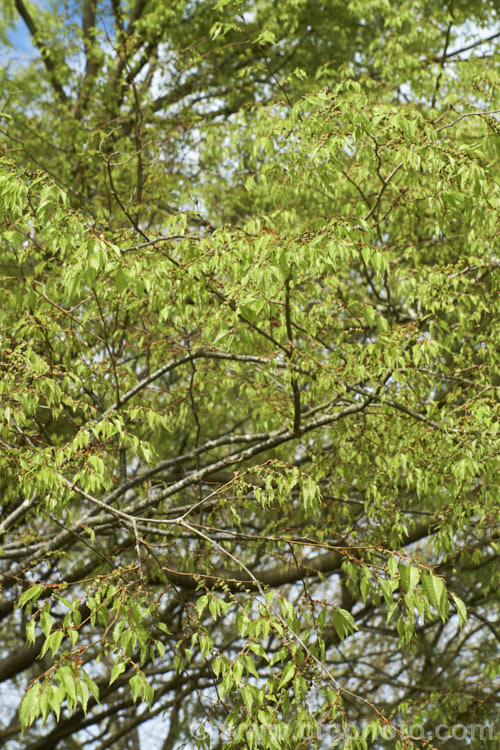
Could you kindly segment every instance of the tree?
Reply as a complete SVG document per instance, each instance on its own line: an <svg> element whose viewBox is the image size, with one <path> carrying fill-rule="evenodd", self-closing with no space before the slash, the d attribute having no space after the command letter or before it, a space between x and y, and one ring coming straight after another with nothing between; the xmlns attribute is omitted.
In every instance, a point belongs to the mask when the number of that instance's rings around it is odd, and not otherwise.
<svg viewBox="0 0 500 750"><path fill-rule="evenodd" d="M338 739L344 748L479 747L497 740L498 607L499 355L498 162L498 73L495 69L497 1L451 2L443 8L427 2L275 2L79 3L43 8L17 0L3 4L2 44L8 49L10 29L20 20L32 37L32 61L8 65L2 75L2 168L0 173L1 365L1 675L5 713L0 736L8 749L183 747L238 748L329 747Z"/></svg>

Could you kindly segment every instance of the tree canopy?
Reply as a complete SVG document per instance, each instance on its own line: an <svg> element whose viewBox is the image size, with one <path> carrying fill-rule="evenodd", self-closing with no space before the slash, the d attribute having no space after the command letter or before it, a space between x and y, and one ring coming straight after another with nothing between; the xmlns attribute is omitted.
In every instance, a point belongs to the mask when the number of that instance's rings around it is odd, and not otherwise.
<svg viewBox="0 0 500 750"><path fill-rule="evenodd" d="M172 1L80 0L49 3L3 0L1 25L0 214L0 584L1 743L9 750L236 748L425 748L492 747L498 739L498 644L500 421L499 133L498 0L395 0ZM24 57L11 42L23 28L31 49Z"/></svg>

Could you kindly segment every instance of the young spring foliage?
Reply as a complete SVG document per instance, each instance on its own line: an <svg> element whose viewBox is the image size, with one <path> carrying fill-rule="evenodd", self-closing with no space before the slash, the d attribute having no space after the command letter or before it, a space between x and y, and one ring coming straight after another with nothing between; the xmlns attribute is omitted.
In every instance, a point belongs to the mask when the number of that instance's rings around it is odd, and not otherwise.
<svg viewBox="0 0 500 750"><path fill-rule="evenodd" d="M347 749L438 747L438 727L480 725L483 731L466 737L471 749L493 739L498 707L498 581L500 328L498 223L500 142L496 2L407 3L286 0L282 2L58 3L51 9L17 1L3 4L1 42L6 53L15 23L23 23L32 42L27 60L13 59L2 73L0 196L0 441L0 575L2 584L0 670L5 711L0 738L9 749L142 748L330 748L335 737Z"/></svg>

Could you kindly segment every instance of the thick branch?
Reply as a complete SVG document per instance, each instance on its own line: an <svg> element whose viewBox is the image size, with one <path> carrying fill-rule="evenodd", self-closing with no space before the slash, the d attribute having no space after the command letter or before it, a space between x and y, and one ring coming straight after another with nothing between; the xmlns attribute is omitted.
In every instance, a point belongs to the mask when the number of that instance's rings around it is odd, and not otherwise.
<svg viewBox="0 0 500 750"><path fill-rule="evenodd" d="M342 551L333 549L316 556L312 560L298 564L294 562L276 566L266 570L252 570L253 579L244 571L215 571L210 574L186 573L164 567L163 571L170 582L184 589L195 590L201 585L212 590L230 590L234 591L249 590L259 590L259 585L275 588L294 583L305 578L315 577L322 574L331 574L340 570L348 548L342 548ZM407 534L401 547L408 546L426 537L432 533L433 523L418 524L413 531ZM162 583L158 580L154 580L154 574L151 583Z"/></svg>
<svg viewBox="0 0 500 750"><path fill-rule="evenodd" d="M22 0L15 0L15 5L29 32L32 38L34 43L39 50L44 64L49 75L49 78L52 86L62 102L67 102L67 97L62 86L57 79L56 74L57 66L51 56L50 50L46 46L41 40L39 32L27 8Z"/></svg>

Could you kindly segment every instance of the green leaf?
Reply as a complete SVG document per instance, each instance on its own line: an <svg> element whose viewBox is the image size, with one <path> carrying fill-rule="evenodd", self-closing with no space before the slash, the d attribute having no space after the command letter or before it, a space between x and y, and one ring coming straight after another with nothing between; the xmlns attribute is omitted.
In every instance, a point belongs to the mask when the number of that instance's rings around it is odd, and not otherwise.
<svg viewBox="0 0 500 750"><path fill-rule="evenodd" d="M279 690L286 685L289 681L293 679L296 670L295 666L292 662L288 662L283 670L281 678L278 687Z"/></svg>
<svg viewBox="0 0 500 750"><path fill-rule="evenodd" d="M371 328L373 325L377 316L375 308L371 307L364 307L363 310L363 317L368 327Z"/></svg>
<svg viewBox="0 0 500 750"><path fill-rule="evenodd" d="M43 587L39 584L35 584L22 593L16 604L16 608L21 608L25 606L28 602L33 602L37 600L43 592Z"/></svg>
<svg viewBox="0 0 500 750"><path fill-rule="evenodd" d="M126 664L121 661L117 661L113 666L111 672L109 682L110 686L121 674L125 672L126 668Z"/></svg>
<svg viewBox="0 0 500 750"><path fill-rule="evenodd" d="M449 605L446 589L442 579L432 574L424 573L422 576L422 585L424 592L430 603L440 614L444 622L447 618Z"/></svg>
<svg viewBox="0 0 500 750"><path fill-rule="evenodd" d="M410 565L401 565L399 568L401 583L405 591L412 591L419 582L420 574L419 570L416 566Z"/></svg>
<svg viewBox="0 0 500 750"><path fill-rule="evenodd" d="M139 674L135 674L135 675L131 677L129 681L131 687L133 700L135 703L140 694L141 695L143 684L141 678Z"/></svg>
<svg viewBox="0 0 500 750"><path fill-rule="evenodd" d="M454 594L451 594L454 603L456 608L459 622L459 626L462 627L467 624L468 619L467 616L467 612L466 607L463 601L459 597Z"/></svg>
<svg viewBox="0 0 500 750"><path fill-rule="evenodd" d="M349 635L358 629L355 623L353 615L345 609L338 608L334 613L333 618L334 627L340 640L343 641L346 636Z"/></svg>
<svg viewBox="0 0 500 750"><path fill-rule="evenodd" d="M69 696L75 701L77 696L76 689L76 684L73 675L69 666L63 666L57 670L57 677L61 684L65 689L68 696Z"/></svg>
<svg viewBox="0 0 500 750"><path fill-rule="evenodd" d="M26 625L26 641L28 644L32 644L35 642L36 634L35 636L36 628L36 623L35 619L31 619Z"/></svg>

